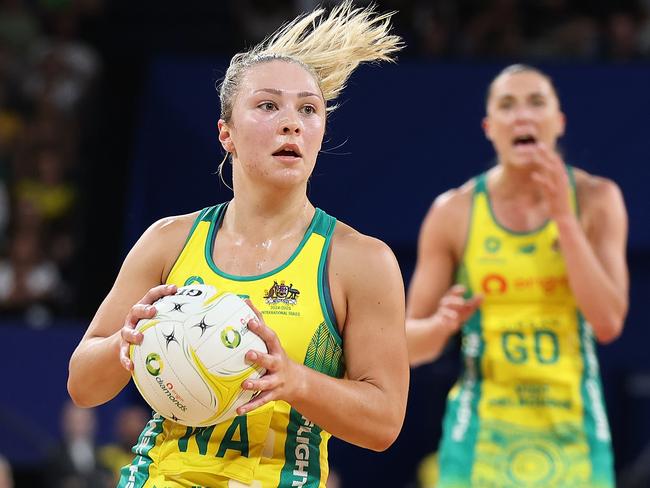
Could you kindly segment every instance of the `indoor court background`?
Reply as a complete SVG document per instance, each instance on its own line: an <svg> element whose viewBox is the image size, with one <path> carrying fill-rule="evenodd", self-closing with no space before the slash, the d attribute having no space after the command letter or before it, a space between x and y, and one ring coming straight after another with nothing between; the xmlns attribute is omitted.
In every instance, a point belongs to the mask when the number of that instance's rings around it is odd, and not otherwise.
<svg viewBox="0 0 650 488"><path fill-rule="evenodd" d="M66 290L41 303L1 304L0 329L6 348L0 360L0 453L11 462L16 487L48 487L48 460L61 437L60 416L66 398L67 362L94 312L111 285L125 253L149 224L163 216L192 211L231 198L215 171L222 157L216 136L219 107L215 84L225 72L230 56L312 4L308 1L192 1L183 3L86 0L0 1L0 184L9 198L0 202L10 212L0 220L2 263L11 263L18 218L24 218L22 180L39 177L37 158L43 146L58 148L60 183L73 198L65 216L45 224L40 254L59 267L59 286ZM382 10L397 9L396 28L408 44L397 65L365 66L356 72L343 95L340 108L329 118L326 140L308 191L313 203L357 229L385 240L396 253L407 285L413 270L419 224L435 195L492 166L492 149L480 130L487 84L501 68L513 62L526 62L542 68L554 79L569 124L561 145L568 163L614 179L623 190L630 221L628 256L631 279L630 310L622 338L598 351L621 486L634 486L630 474L643 455L650 456L650 330L647 323L650 278L650 0L622 2L515 1L392 1L378 2ZM416 463L436 448L446 393L459 369L453 346L438 362L413 370L406 423L397 442L384 454L365 451L332 439L329 458L345 486L416 487ZM97 409L97 445L113 441L115 416L123 406L143 403L132 386L111 402ZM64 86L60 92L44 89L48 81Z"/></svg>

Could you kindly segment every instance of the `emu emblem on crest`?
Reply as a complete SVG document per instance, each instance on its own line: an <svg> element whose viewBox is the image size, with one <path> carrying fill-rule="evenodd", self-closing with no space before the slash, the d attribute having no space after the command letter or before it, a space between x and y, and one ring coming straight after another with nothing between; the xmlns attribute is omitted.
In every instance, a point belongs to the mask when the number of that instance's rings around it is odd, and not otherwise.
<svg viewBox="0 0 650 488"><path fill-rule="evenodd" d="M274 282L270 289L265 291L264 298L267 304L284 303L290 305L294 305L297 303L297 299L300 292L298 289L293 287L293 283L286 285L283 279L279 284L275 279Z"/></svg>

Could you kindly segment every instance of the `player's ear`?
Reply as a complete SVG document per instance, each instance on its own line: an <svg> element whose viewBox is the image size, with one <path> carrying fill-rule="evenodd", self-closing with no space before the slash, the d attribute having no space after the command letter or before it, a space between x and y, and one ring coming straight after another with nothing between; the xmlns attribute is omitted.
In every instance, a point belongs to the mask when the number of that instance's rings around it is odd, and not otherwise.
<svg viewBox="0 0 650 488"><path fill-rule="evenodd" d="M218 124L219 136L219 140L221 144L225 151L229 153L233 153L235 148L232 140L231 135L230 129L228 125L223 119L219 119Z"/></svg>
<svg viewBox="0 0 650 488"><path fill-rule="evenodd" d="M489 120L487 116L485 116L482 120L482 128L484 132L485 136L488 140L492 140L491 137L490 125Z"/></svg>
<svg viewBox="0 0 650 488"><path fill-rule="evenodd" d="M564 135L566 127L566 117L564 113L560 111L558 117L558 137L560 137Z"/></svg>

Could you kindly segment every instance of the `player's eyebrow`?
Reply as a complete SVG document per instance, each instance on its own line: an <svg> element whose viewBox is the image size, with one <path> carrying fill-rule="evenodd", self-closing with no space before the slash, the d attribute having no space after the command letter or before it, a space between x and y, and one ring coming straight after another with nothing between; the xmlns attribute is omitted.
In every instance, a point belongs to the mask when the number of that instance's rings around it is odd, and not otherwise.
<svg viewBox="0 0 650 488"><path fill-rule="evenodd" d="M280 96L284 95L286 93L282 90L273 88L262 88L254 91L254 93L265 92ZM315 97L322 98L319 94L307 91L302 91L297 93L298 98Z"/></svg>

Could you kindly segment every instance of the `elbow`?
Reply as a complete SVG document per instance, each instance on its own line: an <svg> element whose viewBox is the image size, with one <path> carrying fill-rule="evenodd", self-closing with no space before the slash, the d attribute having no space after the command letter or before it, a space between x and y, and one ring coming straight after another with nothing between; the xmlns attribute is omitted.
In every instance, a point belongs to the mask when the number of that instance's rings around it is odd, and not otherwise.
<svg viewBox="0 0 650 488"><path fill-rule="evenodd" d="M70 362L67 384L67 390L70 398L77 407L84 408L88 408L96 406L96 404L92 403L92 399L88 396L89 389L84 387L82 383L79 380L78 374L75 374L74 363L74 355Z"/></svg>
<svg viewBox="0 0 650 488"><path fill-rule="evenodd" d="M102 403L86 394L80 389L73 386L69 379L67 387L69 395L71 399L75 406L82 408L92 408L97 406Z"/></svg>
<svg viewBox="0 0 650 488"><path fill-rule="evenodd" d="M590 315L585 314L585 318L591 325L595 337L598 343L605 345L613 342L622 334L627 313L628 307L628 300L624 298L620 300L612 300L613 303L605 309Z"/></svg>
<svg viewBox="0 0 650 488"><path fill-rule="evenodd" d="M384 428L382 432L378 432L374 439L365 447L376 452L381 452L385 451L394 443L398 436L401 430L401 424L398 428Z"/></svg>
<svg viewBox="0 0 650 488"><path fill-rule="evenodd" d="M70 372L67 383L67 387L68 393L73 403L78 407L85 408L92 407L87 398L83 395L83 390L75 383L72 372L71 374Z"/></svg>
<svg viewBox="0 0 650 488"><path fill-rule="evenodd" d="M67 388L69 396L75 406L80 407L85 407L84 400L75 386L71 378L69 376L67 384Z"/></svg>
<svg viewBox="0 0 650 488"><path fill-rule="evenodd" d="M382 452L387 450L397 439L401 431L405 414L405 407L401 413L396 411L388 418L384 417L381 421L380 428L373 429L374 435L368 444L364 447L377 452Z"/></svg>
<svg viewBox="0 0 650 488"><path fill-rule="evenodd" d="M619 338L622 333L624 324L624 317L622 316L600 321L593 324L594 334L599 343L605 345L609 344Z"/></svg>
<svg viewBox="0 0 650 488"><path fill-rule="evenodd" d="M409 365L412 369L432 362L436 360L440 356L440 352L430 350L425 352L421 352L410 350L408 352Z"/></svg>
<svg viewBox="0 0 650 488"><path fill-rule="evenodd" d="M599 333L595 333L597 341L601 344L605 345L609 344L613 342L621 336L622 330L622 325L619 326L615 325L604 327L597 332Z"/></svg>

